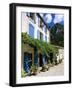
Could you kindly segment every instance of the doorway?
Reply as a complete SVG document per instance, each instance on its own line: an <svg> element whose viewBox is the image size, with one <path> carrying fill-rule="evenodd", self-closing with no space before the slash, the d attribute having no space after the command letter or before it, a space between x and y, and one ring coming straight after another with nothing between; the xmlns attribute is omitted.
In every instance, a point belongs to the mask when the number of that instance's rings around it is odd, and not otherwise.
<svg viewBox="0 0 73 90"><path fill-rule="evenodd" d="M32 63L32 53L24 52L24 70L28 73L30 70Z"/></svg>
<svg viewBox="0 0 73 90"><path fill-rule="evenodd" d="M50 53L50 60L52 64L53 62L53 53Z"/></svg>
<svg viewBox="0 0 73 90"><path fill-rule="evenodd" d="M42 54L39 54L39 66L42 67L43 65L43 59Z"/></svg>

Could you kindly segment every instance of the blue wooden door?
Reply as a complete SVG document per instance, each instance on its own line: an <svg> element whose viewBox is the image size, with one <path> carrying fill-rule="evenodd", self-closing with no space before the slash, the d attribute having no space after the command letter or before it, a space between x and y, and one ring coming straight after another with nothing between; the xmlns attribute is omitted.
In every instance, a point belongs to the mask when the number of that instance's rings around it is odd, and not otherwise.
<svg viewBox="0 0 73 90"><path fill-rule="evenodd" d="M30 73L29 62L29 58L28 53L24 53L24 70L28 73Z"/></svg>

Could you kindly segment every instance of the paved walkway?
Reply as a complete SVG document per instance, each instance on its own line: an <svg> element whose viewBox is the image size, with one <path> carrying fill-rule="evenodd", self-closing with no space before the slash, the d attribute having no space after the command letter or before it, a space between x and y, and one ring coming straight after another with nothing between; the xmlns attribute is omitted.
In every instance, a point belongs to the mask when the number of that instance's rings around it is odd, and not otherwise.
<svg viewBox="0 0 73 90"><path fill-rule="evenodd" d="M50 67L48 71L44 72L41 72L36 75L37 76L57 76L64 75L64 63L62 61L62 63L57 65L53 67Z"/></svg>

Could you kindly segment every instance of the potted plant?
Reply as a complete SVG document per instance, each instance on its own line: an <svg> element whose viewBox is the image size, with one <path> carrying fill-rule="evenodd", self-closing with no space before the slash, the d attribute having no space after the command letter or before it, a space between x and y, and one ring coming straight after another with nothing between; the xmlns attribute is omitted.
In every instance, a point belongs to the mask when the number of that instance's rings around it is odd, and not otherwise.
<svg viewBox="0 0 73 90"><path fill-rule="evenodd" d="M21 77L26 77L27 75L26 71L22 69L21 72Z"/></svg>
<svg viewBox="0 0 73 90"><path fill-rule="evenodd" d="M38 67L36 65L32 65L31 68L31 74L33 75L37 75L38 71Z"/></svg>
<svg viewBox="0 0 73 90"><path fill-rule="evenodd" d="M44 72L49 70L49 66L48 65L44 65L43 67L42 65L42 70L40 70Z"/></svg>

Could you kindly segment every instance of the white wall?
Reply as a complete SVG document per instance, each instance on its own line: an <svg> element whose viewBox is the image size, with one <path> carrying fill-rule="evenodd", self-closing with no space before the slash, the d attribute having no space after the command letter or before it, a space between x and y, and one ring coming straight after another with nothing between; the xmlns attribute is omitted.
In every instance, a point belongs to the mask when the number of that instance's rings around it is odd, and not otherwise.
<svg viewBox="0 0 73 90"><path fill-rule="evenodd" d="M48 29L47 28L47 32L45 35L45 29L44 31L45 28L43 28L43 31L38 25L38 18L35 13L35 22L37 23L34 23L32 19L27 17L25 12L22 12L21 16L22 18L21 17L22 28L21 28L23 33L25 33L29 34L29 23L32 24L33 28L34 26L34 38L37 39L38 38L37 35L37 30L42 33L44 37L43 38L44 42L45 40L45 36L46 34L47 38L47 42L50 42L50 33Z"/></svg>
<svg viewBox="0 0 73 90"><path fill-rule="evenodd" d="M29 20L26 15L26 13L22 13L21 16L22 14L21 18L22 16L21 21L22 19L22 32L26 33L26 31L27 33L29 29L28 25L29 27Z"/></svg>
<svg viewBox="0 0 73 90"><path fill-rule="evenodd" d="M69 84L55 85L39 86L37 87L38 86L32 87L26 87L12 88L8 86L9 78L9 3L14 2L29 3L38 3L43 4L47 4L51 5L49 4L62 5L71 5L71 4L73 5L73 0L5 0L0 0L0 43L1 41L0 46L0 90L14 90L12 89L17 90L23 89L22 90L26 89L24 90L30 90L28 89L33 90L38 90L36 89L41 90L41 89L44 90L48 90L46 89L53 90L66 90L64 89L68 90L72 90L73 88L73 83L72 84ZM73 80L72 78L72 83L73 81ZM71 1L72 1L72 3L70 2ZM73 47L73 42L72 45ZM73 30L72 33L73 34ZM73 39L73 35L72 36ZM71 63L73 64L73 62ZM73 65L72 66L73 69ZM73 72L72 73L73 75Z"/></svg>
<svg viewBox="0 0 73 90"><path fill-rule="evenodd" d="M29 23L33 25L32 26L34 27L34 38L37 38L37 25L33 23L33 20L32 19L27 17L26 14L26 12L22 13L22 32L25 33L29 34Z"/></svg>

